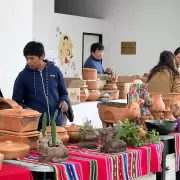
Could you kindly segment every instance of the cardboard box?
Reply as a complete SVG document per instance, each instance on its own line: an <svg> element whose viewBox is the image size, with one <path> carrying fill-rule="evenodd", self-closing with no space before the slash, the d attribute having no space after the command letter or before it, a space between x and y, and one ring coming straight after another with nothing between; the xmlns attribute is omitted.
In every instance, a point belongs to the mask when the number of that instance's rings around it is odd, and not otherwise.
<svg viewBox="0 0 180 180"><path fill-rule="evenodd" d="M68 94L71 104L76 104L80 103L80 88L67 88Z"/></svg>

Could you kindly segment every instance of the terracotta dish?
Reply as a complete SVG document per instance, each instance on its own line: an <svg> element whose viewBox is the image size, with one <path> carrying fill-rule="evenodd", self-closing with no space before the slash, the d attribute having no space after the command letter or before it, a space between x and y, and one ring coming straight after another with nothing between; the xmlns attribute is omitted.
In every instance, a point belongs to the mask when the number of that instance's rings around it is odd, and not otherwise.
<svg viewBox="0 0 180 180"><path fill-rule="evenodd" d="M3 130L7 130L20 132L31 131L36 131L38 126L39 120L39 119L41 115L39 112L33 110L25 109L3 109L5 110L0 110L0 129Z"/></svg>
<svg viewBox="0 0 180 180"><path fill-rule="evenodd" d="M12 159L21 158L28 155L30 150L30 149L29 145L28 145L21 143L9 141L5 141L7 142L0 142L0 153L4 154L4 158L5 160Z"/></svg>

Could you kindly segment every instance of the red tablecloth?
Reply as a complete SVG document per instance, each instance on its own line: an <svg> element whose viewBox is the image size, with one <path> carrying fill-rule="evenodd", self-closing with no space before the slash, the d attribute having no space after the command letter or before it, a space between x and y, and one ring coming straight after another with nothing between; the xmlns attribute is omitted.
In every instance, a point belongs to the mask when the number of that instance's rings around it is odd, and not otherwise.
<svg viewBox="0 0 180 180"><path fill-rule="evenodd" d="M7 164L3 164L2 167L2 169L0 171L0 180L33 180L33 178L31 174L31 171L27 169L20 167L19 167L12 165Z"/></svg>

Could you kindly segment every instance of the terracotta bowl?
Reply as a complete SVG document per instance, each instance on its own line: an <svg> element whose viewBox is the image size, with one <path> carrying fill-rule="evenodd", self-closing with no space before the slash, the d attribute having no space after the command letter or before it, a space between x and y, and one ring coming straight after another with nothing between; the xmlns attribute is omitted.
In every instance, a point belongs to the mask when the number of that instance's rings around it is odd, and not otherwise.
<svg viewBox="0 0 180 180"><path fill-rule="evenodd" d="M7 160L19 158L21 158L28 155L30 150L30 146L26 144L15 142L9 141L5 141L7 142L0 142L0 153L4 154L4 159Z"/></svg>
<svg viewBox="0 0 180 180"><path fill-rule="evenodd" d="M73 123L69 126L67 125L63 127L66 129L69 136L69 142L73 142L71 143L78 142L80 140L80 136L79 132L80 126L75 124L76 123Z"/></svg>
<svg viewBox="0 0 180 180"><path fill-rule="evenodd" d="M89 95L87 100L90 101L94 101L98 100L101 94L99 90L89 90Z"/></svg>
<svg viewBox="0 0 180 180"><path fill-rule="evenodd" d="M66 129L63 127L56 126L56 132L60 139L63 143L64 144L68 142L69 138L69 136ZM51 126L48 126L47 129L47 133L51 133Z"/></svg>
<svg viewBox="0 0 180 180"><path fill-rule="evenodd" d="M83 68L83 72L82 76L83 74L83 79L86 80L96 80L97 78L97 70L95 69L87 68Z"/></svg>

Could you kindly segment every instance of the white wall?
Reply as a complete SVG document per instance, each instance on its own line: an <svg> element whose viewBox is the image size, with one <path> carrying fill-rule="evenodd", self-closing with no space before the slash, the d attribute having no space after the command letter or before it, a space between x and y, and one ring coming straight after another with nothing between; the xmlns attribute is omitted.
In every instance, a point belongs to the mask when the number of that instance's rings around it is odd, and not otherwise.
<svg viewBox="0 0 180 180"><path fill-rule="evenodd" d="M36 40L43 42L44 45L46 50L58 50L58 39L56 36L56 27L60 27L60 29L63 33L67 34L71 37L73 44L73 49L74 59L76 63L76 73L81 73L82 63L82 34L83 32L94 33L104 33L105 29L105 21L103 20L94 19L82 17L74 16L59 14L55 14L54 11L54 1L52 0L34 0L33 3L33 11L34 9L33 18L33 39ZM73 76L73 72L69 69L67 75L64 74L64 76Z"/></svg>
<svg viewBox="0 0 180 180"><path fill-rule="evenodd" d="M180 14L179 8L180 6L180 0L173 0L169 1L163 0L135 0L113 0L114 6L109 10L107 18L108 22L107 31L105 41L107 58L105 61L105 66L114 66L117 72L122 75L143 73L149 71L157 62L161 51L166 50L174 51L180 44L179 36L180 28L179 20ZM137 55L120 55L120 45L121 41L137 41Z"/></svg>
<svg viewBox="0 0 180 180"><path fill-rule="evenodd" d="M25 60L23 56L23 49L25 45L28 41L32 40L32 12L33 14L32 7L32 0L1 0L0 5L0 23L1 21L0 30L0 51L1 55L0 62L0 88L1 88L3 92L5 97L10 98L11 98L12 94L13 87L14 81L19 72L23 69L25 64Z"/></svg>

